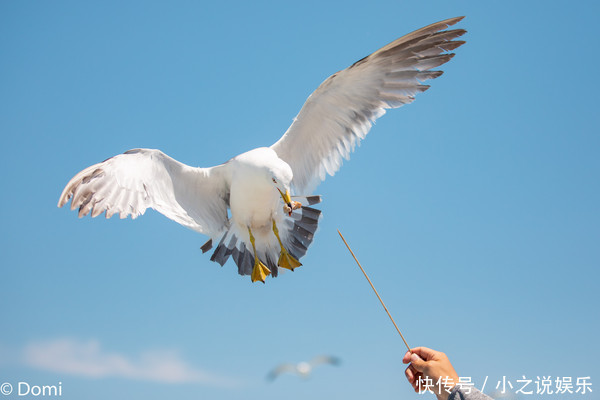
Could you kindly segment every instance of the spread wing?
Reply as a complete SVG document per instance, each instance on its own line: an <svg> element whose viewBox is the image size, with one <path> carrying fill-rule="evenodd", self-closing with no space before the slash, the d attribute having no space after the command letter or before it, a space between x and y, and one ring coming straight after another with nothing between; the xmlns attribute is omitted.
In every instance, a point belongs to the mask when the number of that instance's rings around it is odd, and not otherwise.
<svg viewBox="0 0 600 400"><path fill-rule="evenodd" d="M465 43L455 39L465 34L466 30L444 30L464 18L457 17L429 25L400 38L325 80L309 97L285 134L272 147L280 157L290 165L294 174L292 183L297 193L311 193L320 181L325 179L326 173L333 176L341 166L343 157L347 159L357 143L366 136L373 122L385 113L386 109L399 107L412 102L417 94L430 88L422 82L441 76L442 71L429 71L450 60L455 55L449 52Z"/></svg>
<svg viewBox="0 0 600 400"><path fill-rule="evenodd" d="M274 380L280 375L284 373L297 373L297 369L296 365L288 363L287 363L279 365L275 368L268 374L266 378L269 382Z"/></svg>
<svg viewBox="0 0 600 400"><path fill-rule="evenodd" d="M71 210L79 208L79 218L89 213L95 217L105 212L107 218L118 213L121 219L130 215L134 218L143 214L147 208L152 208L180 224L207 235L212 236L221 231L227 220L227 211L229 192L229 185L226 172L226 164L210 168L196 168L180 163L158 150L146 149L135 149L108 159L101 163L90 166L74 176L65 188L57 204L60 208L71 199Z"/></svg>
<svg viewBox="0 0 600 400"><path fill-rule="evenodd" d="M317 356L310 360L309 365L310 363L313 367L314 366L321 364L325 364L338 365L342 362L339 358L334 356L320 355L321 356Z"/></svg>

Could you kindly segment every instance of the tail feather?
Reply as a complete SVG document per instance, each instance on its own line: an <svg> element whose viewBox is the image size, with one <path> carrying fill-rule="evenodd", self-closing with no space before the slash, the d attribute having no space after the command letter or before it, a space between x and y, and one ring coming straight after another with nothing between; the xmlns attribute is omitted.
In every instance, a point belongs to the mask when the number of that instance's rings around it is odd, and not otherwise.
<svg viewBox="0 0 600 400"><path fill-rule="evenodd" d="M227 249L223 244L227 235L227 231L222 237L216 249L213 253L210 260L219 263L222 267L228 258L225 255Z"/></svg>
<svg viewBox="0 0 600 400"><path fill-rule="evenodd" d="M303 205L307 205L309 206L320 203L322 200L321 196L317 195L313 195L315 196L292 196L291 198L296 201L300 202Z"/></svg>
<svg viewBox="0 0 600 400"><path fill-rule="evenodd" d="M308 220L312 220L316 222L318 222L319 218L321 214L321 211L317 209L309 207L302 207L301 210L302 211L302 215L301 215L303 219L305 218Z"/></svg>
<svg viewBox="0 0 600 400"><path fill-rule="evenodd" d="M295 218L292 227L288 231L288 239L286 245L292 249L287 249L298 259L306 254L307 250L314 238L314 234L318 227L318 223L321 212L320 210L309 207L302 207L299 214L300 214L299 218Z"/></svg>
<svg viewBox="0 0 600 400"><path fill-rule="evenodd" d="M211 249L212 247L212 238L211 238L203 245L201 247L202 252L205 253Z"/></svg>
<svg viewBox="0 0 600 400"><path fill-rule="evenodd" d="M239 254L238 260L236 263L238 267L238 273L241 275L251 275L254 264L254 256L250 250L246 247L246 243L242 242L241 247Z"/></svg>
<svg viewBox="0 0 600 400"><path fill-rule="evenodd" d="M282 242L287 251L298 260L305 255L314 238L315 233L317 229L321 211L306 205L318 204L321 200L321 196L292 196L296 201L300 201L303 205L300 209L294 210L291 216L283 215L277 224ZM254 265L254 252L244 234L236 230L235 224L228 224L228 228L223 234L210 259L223 266L231 256L237 266L239 275L251 275ZM257 251L259 258L271 271L273 278L278 276L278 268L277 264L281 250L273 233L269 243L261 243L257 240ZM201 247L204 252L211 250L215 237Z"/></svg>
<svg viewBox="0 0 600 400"><path fill-rule="evenodd" d="M223 261L226 261L232 253L236 246L238 239L235 235L230 235L232 236L227 246L227 250L225 254L225 260Z"/></svg>
<svg viewBox="0 0 600 400"><path fill-rule="evenodd" d="M293 239L297 240L304 248L307 251L308 247L312 241L314 236L311 232L298 225L294 225L292 232Z"/></svg>
<svg viewBox="0 0 600 400"><path fill-rule="evenodd" d="M239 267L240 251L235 247L232 252L232 254L231 256L234 261L237 266L238 264L238 273L243 275L240 271Z"/></svg>
<svg viewBox="0 0 600 400"><path fill-rule="evenodd" d="M286 247L290 254L294 257L299 260L300 258L304 256L307 250L307 247L302 244L297 238L293 237L288 241L288 245Z"/></svg>
<svg viewBox="0 0 600 400"><path fill-rule="evenodd" d="M277 260L273 260L270 254L266 253L265 257L266 261L265 263L271 272L272 277L277 277L278 275L278 271Z"/></svg>

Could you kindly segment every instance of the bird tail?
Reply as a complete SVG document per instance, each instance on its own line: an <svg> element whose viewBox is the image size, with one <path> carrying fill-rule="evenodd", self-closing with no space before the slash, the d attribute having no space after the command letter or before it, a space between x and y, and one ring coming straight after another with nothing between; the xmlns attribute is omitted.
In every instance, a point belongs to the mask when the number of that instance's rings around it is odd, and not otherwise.
<svg viewBox="0 0 600 400"><path fill-rule="evenodd" d="M293 211L291 216L282 214L277 222L280 237L284 246L289 253L298 260L305 255L314 238L315 233L318 227L321 211L310 206L321 202L321 196L292 196L293 200L301 202L303 206ZM237 266L239 275L251 275L254 264L254 256L248 233L240 231L237 225L229 223L222 235L210 259L223 266L231 256ZM267 237L256 241L258 258L270 269L273 277L278 275L278 268L277 264L280 252L280 247L273 232L269 232ZM200 247L204 253L213 248L213 238Z"/></svg>

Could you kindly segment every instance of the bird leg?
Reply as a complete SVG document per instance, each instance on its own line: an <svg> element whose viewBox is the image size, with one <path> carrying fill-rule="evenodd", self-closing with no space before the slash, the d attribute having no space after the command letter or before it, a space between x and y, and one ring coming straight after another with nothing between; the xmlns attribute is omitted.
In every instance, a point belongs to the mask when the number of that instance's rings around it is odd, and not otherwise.
<svg viewBox="0 0 600 400"><path fill-rule="evenodd" d="M302 265L299 261L288 252L284 247L280 238L279 233L275 220L273 220L273 231L279 243L281 248L281 252L278 264L279 267L285 268L293 271L296 268Z"/></svg>
<svg viewBox="0 0 600 400"><path fill-rule="evenodd" d="M249 235L250 237L250 241L252 245L254 253L255 261L253 269L251 276L251 282L261 281L265 284L265 278L272 273L269 268L259 260L257 254L255 246L255 239L249 227L248 228Z"/></svg>

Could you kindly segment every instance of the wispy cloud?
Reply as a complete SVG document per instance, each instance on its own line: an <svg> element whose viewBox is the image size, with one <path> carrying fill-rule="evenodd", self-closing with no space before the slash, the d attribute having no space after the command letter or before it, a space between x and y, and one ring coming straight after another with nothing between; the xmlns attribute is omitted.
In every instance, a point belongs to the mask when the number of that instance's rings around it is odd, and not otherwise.
<svg viewBox="0 0 600 400"><path fill-rule="evenodd" d="M167 383L193 383L220 386L235 386L238 382L232 379L216 375L192 366L183 360L177 351L145 351L134 357L102 349L100 343L96 340L83 341L69 338L63 338L54 340L32 342L24 347L22 355L22 361L26 366L49 371L93 378L116 377Z"/></svg>

